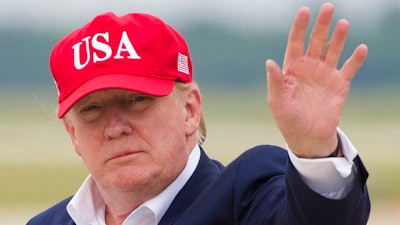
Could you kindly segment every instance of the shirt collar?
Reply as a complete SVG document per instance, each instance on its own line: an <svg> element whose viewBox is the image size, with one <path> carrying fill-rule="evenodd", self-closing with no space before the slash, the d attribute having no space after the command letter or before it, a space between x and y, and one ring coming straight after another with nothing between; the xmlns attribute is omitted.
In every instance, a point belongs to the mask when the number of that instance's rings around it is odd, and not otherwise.
<svg viewBox="0 0 400 225"><path fill-rule="evenodd" d="M77 225L98 224L105 224L104 216L105 214L105 204L91 175L89 175L71 200L67 206L67 211ZM200 148L196 143L196 145L189 156L187 164L179 176L162 192L153 198L145 202L128 216L124 222L136 220L136 217L144 213L147 215L153 215L157 225L178 193L186 183L194 172L199 162L201 153L200 152ZM152 212L145 212L149 210Z"/></svg>

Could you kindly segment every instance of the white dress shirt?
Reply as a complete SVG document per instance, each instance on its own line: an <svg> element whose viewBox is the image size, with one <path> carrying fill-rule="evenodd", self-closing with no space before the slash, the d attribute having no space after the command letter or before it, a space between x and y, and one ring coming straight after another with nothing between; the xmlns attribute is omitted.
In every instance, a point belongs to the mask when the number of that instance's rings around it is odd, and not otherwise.
<svg viewBox="0 0 400 225"><path fill-rule="evenodd" d="M342 145L342 150L344 157L339 157L315 159L309 159L299 158L292 153L289 148L289 158L307 185L316 192L326 197L334 199L339 199L345 196L347 192L351 187L351 182L354 177L354 173L352 172L353 160L357 155L357 151L342 131L338 128L338 132ZM151 199L145 202L130 214L123 223L123 225L154 225L158 224L177 194L183 187L194 172L200 159L200 147L196 145L189 157L188 163L182 172L174 182L158 195ZM89 175L67 206L67 211L77 225L105 225L105 204L100 194L92 177Z"/></svg>
<svg viewBox="0 0 400 225"><path fill-rule="evenodd" d="M354 158L356 157L358 153L356 149L352 144L344 133L337 127L337 132L341 141L343 157L332 157L315 159L299 158L289 150L289 157L292 163L301 176L304 182L312 189L316 192L328 198L335 199L339 199L345 197L347 193L347 190L351 189L352 180L354 179L354 173L352 173L353 163Z"/></svg>

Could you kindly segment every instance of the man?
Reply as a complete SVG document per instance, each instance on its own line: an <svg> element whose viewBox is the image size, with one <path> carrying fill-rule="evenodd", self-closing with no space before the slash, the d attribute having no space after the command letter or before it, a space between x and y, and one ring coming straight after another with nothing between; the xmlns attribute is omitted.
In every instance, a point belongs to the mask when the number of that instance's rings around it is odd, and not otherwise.
<svg viewBox="0 0 400 225"><path fill-rule="evenodd" d="M304 52L304 40L310 13L307 8L300 8L290 32L282 70L272 59L266 62L268 85L268 102L276 122L286 141L289 151L273 146L258 146L246 152L225 168L219 163L208 158L201 146L205 136L205 127L202 115L202 101L200 91L192 77L192 63L186 43L180 34L171 27L153 16L142 14L130 14L118 17L111 13L100 15L84 26L63 38L54 48L50 57L50 65L59 93L58 117L62 119L77 152L90 172L89 176L75 195L59 203L32 219L29 224L253 224L366 224L371 206L365 184L368 175L351 143L337 127L352 78L367 56L366 45L359 45L341 69L336 69L349 27L347 20L339 20L329 41L325 47L334 8L328 3L322 6L306 52Z"/></svg>

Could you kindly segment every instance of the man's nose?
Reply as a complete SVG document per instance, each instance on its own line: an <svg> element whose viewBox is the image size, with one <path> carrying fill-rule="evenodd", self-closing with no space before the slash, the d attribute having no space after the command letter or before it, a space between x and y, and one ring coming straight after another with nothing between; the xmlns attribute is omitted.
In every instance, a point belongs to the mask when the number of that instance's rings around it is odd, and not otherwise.
<svg viewBox="0 0 400 225"><path fill-rule="evenodd" d="M131 134L132 131L132 127L129 119L127 114L118 109L110 109L109 113L108 118L104 132L106 138L110 139L117 138L122 136Z"/></svg>

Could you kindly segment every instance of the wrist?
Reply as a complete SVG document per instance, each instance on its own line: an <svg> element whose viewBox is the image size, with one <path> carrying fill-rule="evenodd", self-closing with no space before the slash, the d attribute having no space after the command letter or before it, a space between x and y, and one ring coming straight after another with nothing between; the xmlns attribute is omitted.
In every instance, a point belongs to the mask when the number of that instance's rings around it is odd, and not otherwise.
<svg viewBox="0 0 400 225"><path fill-rule="evenodd" d="M329 155L326 157L340 157L344 155L342 155L341 146L341 141L339 135L337 135L337 145L334 151Z"/></svg>

